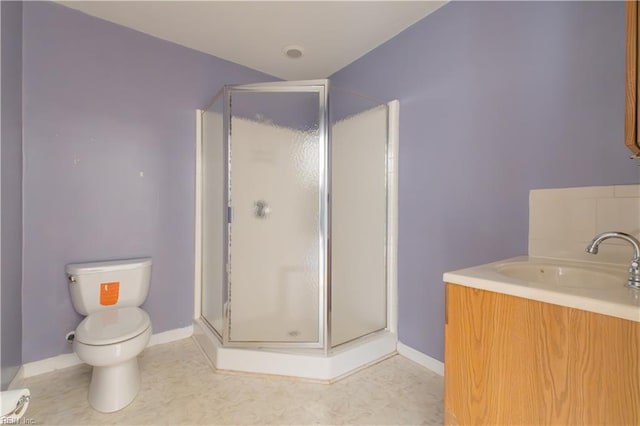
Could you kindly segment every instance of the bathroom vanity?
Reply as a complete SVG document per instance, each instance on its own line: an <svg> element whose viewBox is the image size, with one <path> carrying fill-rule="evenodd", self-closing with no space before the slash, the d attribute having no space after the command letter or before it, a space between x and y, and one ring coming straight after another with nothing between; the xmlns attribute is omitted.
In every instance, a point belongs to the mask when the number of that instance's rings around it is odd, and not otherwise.
<svg viewBox="0 0 640 426"><path fill-rule="evenodd" d="M541 258L521 257L444 274L446 289L445 351L445 424L453 425L494 424L640 424L640 291L624 287L625 268L604 265L594 266L586 262L556 262Z"/></svg>

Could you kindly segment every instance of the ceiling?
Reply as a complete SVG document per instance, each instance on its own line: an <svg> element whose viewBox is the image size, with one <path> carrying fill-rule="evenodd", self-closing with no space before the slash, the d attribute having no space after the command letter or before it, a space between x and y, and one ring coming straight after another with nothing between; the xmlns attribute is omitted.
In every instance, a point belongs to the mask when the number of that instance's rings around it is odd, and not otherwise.
<svg viewBox="0 0 640 426"><path fill-rule="evenodd" d="M286 80L325 78L367 53L442 6L446 1L236 1L58 1L66 6L114 23L249 67ZM285 48L292 45L299 46L304 54L294 60L286 56Z"/></svg>

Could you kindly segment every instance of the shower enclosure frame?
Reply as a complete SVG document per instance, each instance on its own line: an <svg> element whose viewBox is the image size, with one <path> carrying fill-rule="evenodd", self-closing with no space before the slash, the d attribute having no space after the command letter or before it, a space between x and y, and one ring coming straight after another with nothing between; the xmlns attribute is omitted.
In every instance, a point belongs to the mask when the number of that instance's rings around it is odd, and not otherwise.
<svg viewBox="0 0 640 426"><path fill-rule="evenodd" d="M245 347L225 346L221 334L202 317L203 277L202 240L203 219L202 215L203 197L203 113L210 108L196 111L194 123L196 127L195 158L195 235L194 296L193 337L202 351L216 369L261 374L299 377L329 383L339 379L363 367L400 352L410 354L410 348L401 345L397 339L398 310L397 299L397 248L398 226L398 186L399 102L394 100L387 103L386 184L387 210L386 235L386 291L387 297L386 328L362 336L335 346L331 346L331 264L330 256L325 257L325 280L321 300L324 304L323 317L320 325L324 327L322 348L302 348L298 342L290 348L263 349L262 345L249 345ZM330 155L331 146L328 108L324 108L325 135L327 144L324 159L327 163L326 181L327 197L326 211L330 217L331 171ZM328 216L325 231L328 238L327 250L331 242L330 219ZM281 82L267 85L281 85L276 92L291 86L293 82ZM224 94L224 87L211 102L213 106ZM242 86L251 87L265 86L261 83ZM328 84L325 101L328 106ZM324 79L315 82L325 84Z"/></svg>
<svg viewBox="0 0 640 426"><path fill-rule="evenodd" d="M227 301L233 288L229 278L231 274L231 235L233 216L231 204L232 198L232 131L231 127L232 111L232 93L318 93L318 139L319 143L318 154L318 183L319 187L318 196L318 240L319 244L318 283L318 342L310 342L234 341L230 339L231 333L230 310L234 308L231 301L229 309L223 309L223 331L221 335L214 329L225 346L255 348L298 348L321 349L326 353L330 349L331 335L331 311L330 290L331 286L330 251L330 204L331 172L330 131L328 111L329 80L325 79L292 82L288 81L233 85L225 85L216 95L205 111L222 98L223 108L223 157L226 158L224 177L224 188L226 208L223 212L223 220L227 225L224 230L224 258L226 262L226 271L223 275L223 288L227 288Z"/></svg>

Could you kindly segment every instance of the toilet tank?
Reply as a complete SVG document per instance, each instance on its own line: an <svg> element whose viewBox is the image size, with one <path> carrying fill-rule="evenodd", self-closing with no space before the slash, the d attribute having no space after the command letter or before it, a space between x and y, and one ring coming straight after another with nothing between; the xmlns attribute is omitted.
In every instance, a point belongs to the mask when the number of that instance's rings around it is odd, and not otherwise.
<svg viewBox="0 0 640 426"><path fill-rule="evenodd" d="M64 268L68 278L72 303L76 311L84 316L98 311L126 307L136 307L142 305L148 295L152 262L151 258L137 258L120 260L69 264Z"/></svg>

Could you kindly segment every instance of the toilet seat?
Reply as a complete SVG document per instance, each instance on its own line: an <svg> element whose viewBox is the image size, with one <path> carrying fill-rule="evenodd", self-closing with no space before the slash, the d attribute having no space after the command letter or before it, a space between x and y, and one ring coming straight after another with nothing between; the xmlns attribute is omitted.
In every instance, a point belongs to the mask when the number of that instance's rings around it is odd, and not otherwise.
<svg viewBox="0 0 640 426"><path fill-rule="evenodd" d="M151 321L147 313L138 307L127 307L118 309L105 310L93 313L87 316L77 327L75 333L75 340L86 345L99 346L109 345L126 341L131 339L143 333L151 326Z"/></svg>

